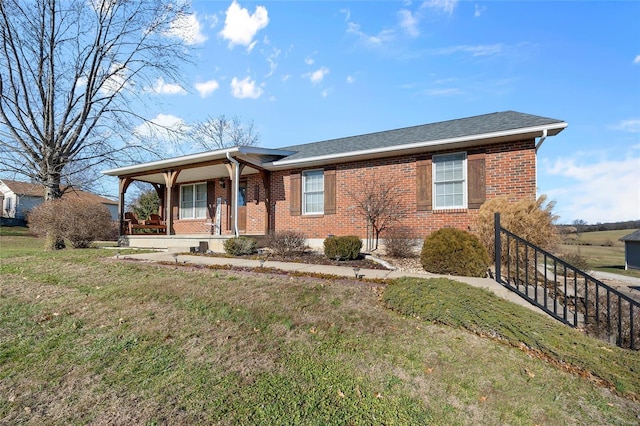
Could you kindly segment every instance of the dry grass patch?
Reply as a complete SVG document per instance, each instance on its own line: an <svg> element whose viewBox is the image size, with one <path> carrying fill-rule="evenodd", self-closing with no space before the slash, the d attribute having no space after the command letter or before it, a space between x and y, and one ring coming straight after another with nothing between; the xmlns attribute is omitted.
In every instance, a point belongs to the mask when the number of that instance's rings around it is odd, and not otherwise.
<svg viewBox="0 0 640 426"><path fill-rule="evenodd" d="M43 254L38 251L3 257L0 271L0 423L15 424L384 424L570 424L575 423L634 424L640 405L530 356L526 353L453 327L438 325L399 316L379 303L379 287L371 284L300 277L163 266L101 259L113 255L108 251L90 250Z"/></svg>

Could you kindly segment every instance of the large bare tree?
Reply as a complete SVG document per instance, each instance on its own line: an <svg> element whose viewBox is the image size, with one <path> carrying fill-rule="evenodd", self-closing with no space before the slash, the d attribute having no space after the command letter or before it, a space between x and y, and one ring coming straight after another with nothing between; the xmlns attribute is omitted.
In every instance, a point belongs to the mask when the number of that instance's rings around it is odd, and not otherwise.
<svg viewBox="0 0 640 426"><path fill-rule="evenodd" d="M141 155L144 145L134 141L131 130L145 118L140 113L140 95L160 77L176 81L179 77L179 67L190 58L183 39L176 36L182 25L186 24L187 4L183 1L147 0L0 0L0 152L0 170L20 175L43 185L45 199L58 199L67 185L98 165Z"/></svg>
<svg viewBox="0 0 640 426"><path fill-rule="evenodd" d="M208 150L215 150L238 146L259 146L260 133L255 130L253 121L243 123L239 117L228 118L224 114L217 117L208 116L204 121L198 123L191 129L190 134L196 148Z"/></svg>

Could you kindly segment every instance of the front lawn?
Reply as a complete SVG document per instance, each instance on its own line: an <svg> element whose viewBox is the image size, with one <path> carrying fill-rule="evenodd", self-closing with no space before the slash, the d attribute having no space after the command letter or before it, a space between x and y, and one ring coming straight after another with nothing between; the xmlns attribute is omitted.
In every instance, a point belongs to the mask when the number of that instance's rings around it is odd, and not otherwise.
<svg viewBox="0 0 640 426"><path fill-rule="evenodd" d="M638 352L628 352L589 338L574 339L574 331L562 326L550 337L551 321L497 298L480 297L477 289L455 283L455 298L444 298L438 291L421 293L424 305L433 305L437 318L402 310L405 303L397 299L393 312L383 286L356 281L333 281L316 278L150 264L112 259L113 251L96 249L43 252L30 236L8 236L1 230L0 245L0 424L360 424L637 424L640 360ZM594 351L588 362L572 369L527 350L535 344L569 364L578 363L575 356ZM519 329L527 335L526 348L496 336L504 334L520 338ZM496 334L481 332L467 324L475 319L487 323ZM476 313L457 322L443 321L444 317L458 317L464 312ZM608 355L617 362L606 363Z"/></svg>

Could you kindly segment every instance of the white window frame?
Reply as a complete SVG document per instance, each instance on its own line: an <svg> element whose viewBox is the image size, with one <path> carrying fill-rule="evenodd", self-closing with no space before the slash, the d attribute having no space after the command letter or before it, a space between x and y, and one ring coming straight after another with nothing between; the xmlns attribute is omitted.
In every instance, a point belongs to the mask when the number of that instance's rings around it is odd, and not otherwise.
<svg viewBox="0 0 640 426"><path fill-rule="evenodd" d="M207 190L207 182L197 182L199 183L186 184L180 186L179 211L179 215L180 219L206 219ZM193 198L189 201L191 201L190 206L183 206L183 189L187 187L192 187L193 191ZM204 208L196 206L196 201L204 201L202 200L197 200L197 186L204 185L205 189ZM198 209L202 209L202 214L198 216Z"/></svg>
<svg viewBox="0 0 640 426"><path fill-rule="evenodd" d="M302 188L301 193L302 213L305 215L313 215L324 214L324 169L313 169L313 170L302 171ZM306 191L306 180L309 175L320 175L322 179L322 190ZM319 194L321 198L322 208L318 210L312 211L308 210L307 201L307 195L317 195Z"/></svg>
<svg viewBox="0 0 640 426"><path fill-rule="evenodd" d="M466 209L468 205L468 188L467 157L467 152L456 152L447 154L433 155L432 160L432 201L433 209L437 210ZM462 204L458 205L448 205L444 206L438 204L437 190L439 185L450 184L452 183L462 183ZM437 181L437 170L438 164L457 156L462 156L462 171L463 175L461 179L452 179Z"/></svg>

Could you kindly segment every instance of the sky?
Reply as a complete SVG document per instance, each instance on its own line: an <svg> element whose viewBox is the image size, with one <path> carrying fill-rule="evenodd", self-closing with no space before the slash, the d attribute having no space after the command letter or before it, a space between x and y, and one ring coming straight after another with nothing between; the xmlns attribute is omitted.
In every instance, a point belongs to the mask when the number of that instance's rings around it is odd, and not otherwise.
<svg viewBox="0 0 640 426"><path fill-rule="evenodd" d="M272 148L387 130L502 111L511 110L563 120L569 126L557 136L547 138L538 152L537 175L538 195L545 194L554 204L559 224L581 219L589 223L640 220L640 1L460 1L456 0L408 1L192 1L193 14L171 36L183 38L194 54L194 63L184 67L182 82L157 80L146 108L147 117L165 125L186 124L223 115L253 122L263 148Z"/></svg>

